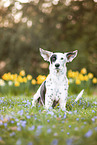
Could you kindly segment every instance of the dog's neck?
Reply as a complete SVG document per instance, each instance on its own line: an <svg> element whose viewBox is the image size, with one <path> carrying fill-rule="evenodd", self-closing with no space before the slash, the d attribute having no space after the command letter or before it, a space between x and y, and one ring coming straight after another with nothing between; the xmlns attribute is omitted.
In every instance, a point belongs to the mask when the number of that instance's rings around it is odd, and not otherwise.
<svg viewBox="0 0 97 145"><path fill-rule="evenodd" d="M64 80L63 79L67 78L66 73L67 72L67 68L65 66L64 68L60 70L61 69L57 69L49 68L50 72L50 76L53 76L51 77L59 80L60 79Z"/></svg>

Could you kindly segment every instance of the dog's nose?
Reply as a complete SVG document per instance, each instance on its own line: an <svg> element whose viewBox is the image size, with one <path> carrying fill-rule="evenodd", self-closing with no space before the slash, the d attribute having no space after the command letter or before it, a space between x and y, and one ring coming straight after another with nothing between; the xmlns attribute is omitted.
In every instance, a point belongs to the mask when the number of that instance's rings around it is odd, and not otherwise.
<svg viewBox="0 0 97 145"><path fill-rule="evenodd" d="M58 63L54 65L56 66L54 67L59 68L60 64L59 65Z"/></svg>

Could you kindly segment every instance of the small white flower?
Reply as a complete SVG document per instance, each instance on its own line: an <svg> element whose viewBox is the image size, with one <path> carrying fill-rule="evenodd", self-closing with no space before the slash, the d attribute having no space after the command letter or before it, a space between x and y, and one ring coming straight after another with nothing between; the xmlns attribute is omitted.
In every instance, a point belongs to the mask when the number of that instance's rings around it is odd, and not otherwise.
<svg viewBox="0 0 97 145"><path fill-rule="evenodd" d="M71 84L72 82L73 84L74 80L70 78L69 81Z"/></svg>
<svg viewBox="0 0 97 145"><path fill-rule="evenodd" d="M10 86L12 86L13 82L11 81L9 81L8 84Z"/></svg>
<svg viewBox="0 0 97 145"><path fill-rule="evenodd" d="M0 79L0 86L5 86L5 84L4 80Z"/></svg>

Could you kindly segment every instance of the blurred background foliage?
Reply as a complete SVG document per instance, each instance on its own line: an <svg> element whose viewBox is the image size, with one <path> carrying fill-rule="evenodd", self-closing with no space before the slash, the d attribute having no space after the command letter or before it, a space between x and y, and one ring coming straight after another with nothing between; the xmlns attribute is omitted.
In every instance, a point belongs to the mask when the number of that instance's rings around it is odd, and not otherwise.
<svg viewBox="0 0 97 145"><path fill-rule="evenodd" d="M81 68L85 67L88 71L93 73L97 78L97 0L1 0L0 3L0 75L2 75L6 72L18 73L22 69L36 77L37 75L42 74L48 74L48 65L41 57L39 51L40 47L54 52L56 51L65 52L69 51L78 50L78 55L76 59L72 63L68 64L68 69L77 70L79 71Z"/></svg>

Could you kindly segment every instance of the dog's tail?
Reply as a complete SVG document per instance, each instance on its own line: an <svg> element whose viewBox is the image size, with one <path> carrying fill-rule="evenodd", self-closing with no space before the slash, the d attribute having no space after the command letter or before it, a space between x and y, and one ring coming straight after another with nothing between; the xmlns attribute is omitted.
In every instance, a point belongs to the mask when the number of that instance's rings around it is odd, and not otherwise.
<svg viewBox="0 0 97 145"><path fill-rule="evenodd" d="M84 91L84 88L78 95L74 102L73 103L77 102L82 96Z"/></svg>

